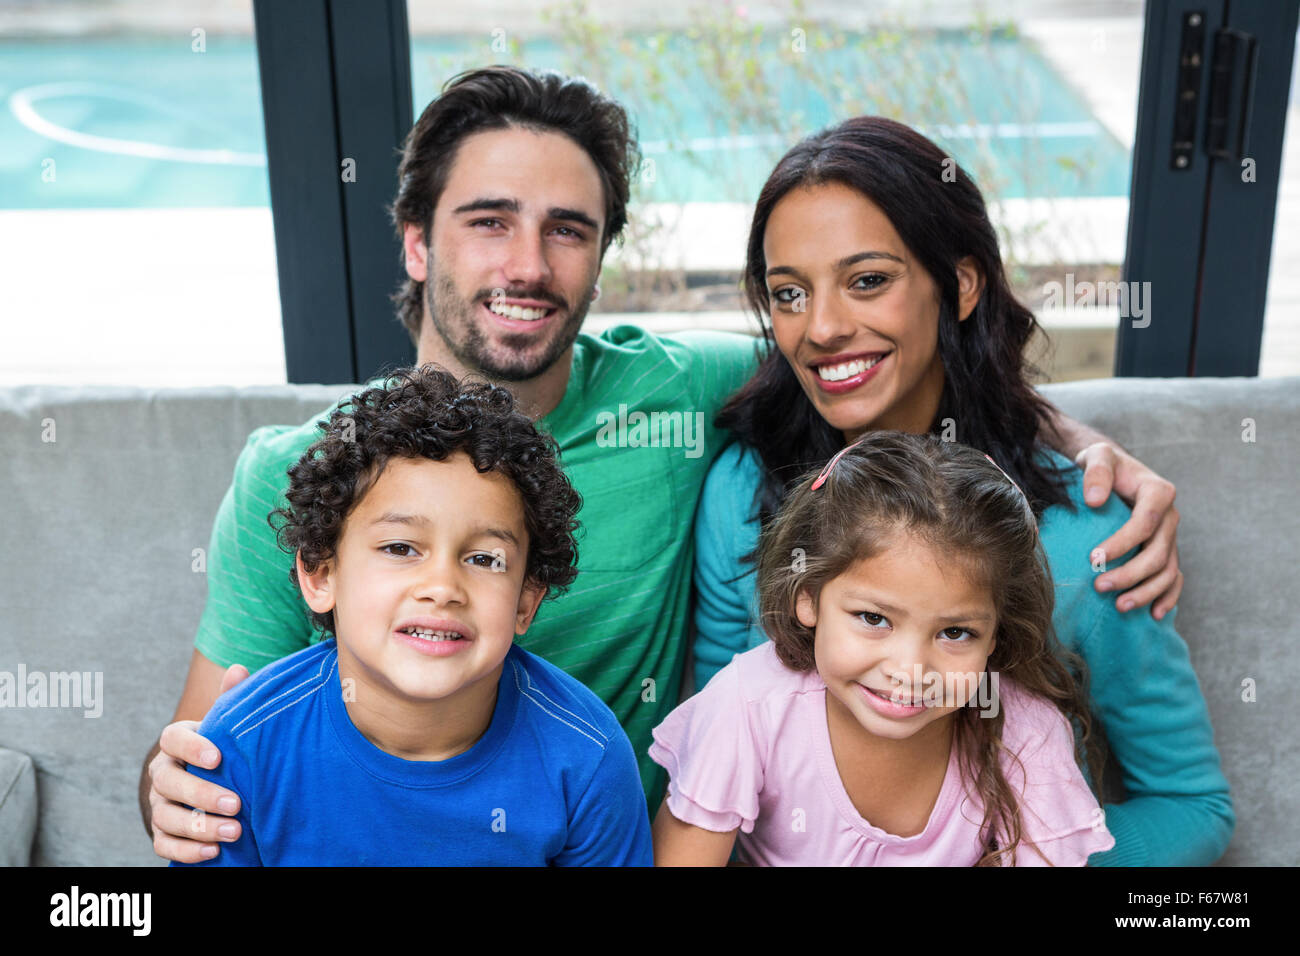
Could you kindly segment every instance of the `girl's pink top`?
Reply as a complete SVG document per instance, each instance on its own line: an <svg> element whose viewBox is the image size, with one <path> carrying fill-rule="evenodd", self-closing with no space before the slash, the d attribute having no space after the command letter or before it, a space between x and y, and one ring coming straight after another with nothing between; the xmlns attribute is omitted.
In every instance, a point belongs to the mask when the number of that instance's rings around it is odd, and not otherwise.
<svg viewBox="0 0 1300 956"><path fill-rule="evenodd" d="M980 857L979 827L983 817L983 802L963 785L954 746L939 796L922 833L906 837L887 833L859 815L842 784L832 753L826 716L826 686L815 670L800 674L783 666L771 641L737 656L698 693L675 709L654 731L649 755L669 772L668 808L678 820L719 833L737 829L740 858L754 865L869 866L873 865L972 866ZM1003 677L997 683L997 699L1004 714L1003 743L1023 764L1003 755L1003 772L1019 799L1023 840L1016 854L1016 865L1084 865L1090 854L1113 848L1114 840L1074 758L1074 737L1068 720L1049 702L1028 694ZM1028 844L1033 843L1047 857L1046 861Z"/></svg>

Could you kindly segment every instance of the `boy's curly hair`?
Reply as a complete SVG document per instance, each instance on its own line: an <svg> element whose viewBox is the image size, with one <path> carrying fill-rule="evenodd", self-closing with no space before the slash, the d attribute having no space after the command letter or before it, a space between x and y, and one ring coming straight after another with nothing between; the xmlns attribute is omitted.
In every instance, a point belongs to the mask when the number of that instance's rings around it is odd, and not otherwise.
<svg viewBox="0 0 1300 956"><path fill-rule="evenodd" d="M301 554L303 566L310 573L335 554L346 520L392 458L445 460L458 451L467 454L479 472L498 471L513 483L522 497L529 541L524 579L547 588L547 596L564 591L577 575L576 516L582 500L558 464L556 442L516 408L513 393L497 385L468 379L461 381L436 365L400 369L386 376L382 386L368 388L342 402L317 427L324 433L288 471L287 506L275 509L268 517L282 550ZM314 623L329 634L335 632L333 611L311 614ZM298 586L297 565L290 567L290 579Z"/></svg>

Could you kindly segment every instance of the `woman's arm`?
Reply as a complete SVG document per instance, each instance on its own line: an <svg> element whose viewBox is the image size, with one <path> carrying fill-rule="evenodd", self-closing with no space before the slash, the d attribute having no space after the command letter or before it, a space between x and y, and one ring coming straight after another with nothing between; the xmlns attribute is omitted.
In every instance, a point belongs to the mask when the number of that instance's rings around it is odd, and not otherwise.
<svg viewBox="0 0 1300 956"><path fill-rule="evenodd" d="M727 866L736 838L736 830L724 832L713 832L681 821L671 814L666 799L661 806L655 819L652 829L655 866Z"/></svg>
<svg viewBox="0 0 1300 956"><path fill-rule="evenodd" d="M1114 849L1092 856L1089 865L1185 866L1210 865L1224 853L1236 823L1228 783L1223 775L1207 707L1184 642L1173 628L1174 613L1159 623L1146 615L1124 618L1106 601L1106 608L1082 648L1089 669L1093 703L1110 747L1120 765L1127 798L1123 803L1105 805L1105 824L1117 840Z"/></svg>
<svg viewBox="0 0 1300 956"><path fill-rule="evenodd" d="M757 523L747 520L752 511L758 475L752 456L744 455L740 445L732 445L721 454L706 479L695 524L695 554L694 579L696 594L694 617L696 635L694 645L696 692L703 688L718 670L725 666L735 654L746 651L761 639L761 633L751 618L750 609L756 580L751 565L740 560L757 543Z"/></svg>
<svg viewBox="0 0 1300 956"><path fill-rule="evenodd" d="M1097 511L1082 508L1074 514L1051 508L1042 525L1057 588L1058 607L1053 619L1062 641L1085 657L1092 707L1121 770L1127 796L1123 803L1105 805L1105 825L1117 840L1114 849L1090 856L1089 865L1179 866L1212 864L1225 851L1235 823L1228 783L1223 774L1207 706L1186 643L1175 628L1176 610L1158 621L1145 614L1121 614L1113 603L1086 586L1091 572L1078 555L1079 542L1125 523L1128 508L1114 498Z"/></svg>

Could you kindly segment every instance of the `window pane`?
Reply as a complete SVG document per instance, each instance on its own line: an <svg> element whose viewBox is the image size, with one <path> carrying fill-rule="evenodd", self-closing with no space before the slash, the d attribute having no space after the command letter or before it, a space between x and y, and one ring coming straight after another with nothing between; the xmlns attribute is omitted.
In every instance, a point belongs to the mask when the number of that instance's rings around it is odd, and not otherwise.
<svg viewBox="0 0 1300 956"><path fill-rule="evenodd" d="M1300 71L1293 68L1291 94L1289 98L1282 158L1282 173L1276 209L1262 340L1259 375L1263 377L1300 375L1300 95Z"/></svg>
<svg viewBox="0 0 1300 956"><path fill-rule="evenodd" d="M274 383L286 381L251 0L118 3L25 4L4 19L0 34L0 83L8 108L0 113L0 182L0 243L6 320L0 328L0 380L7 384L43 382L170 385Z"/></svg>

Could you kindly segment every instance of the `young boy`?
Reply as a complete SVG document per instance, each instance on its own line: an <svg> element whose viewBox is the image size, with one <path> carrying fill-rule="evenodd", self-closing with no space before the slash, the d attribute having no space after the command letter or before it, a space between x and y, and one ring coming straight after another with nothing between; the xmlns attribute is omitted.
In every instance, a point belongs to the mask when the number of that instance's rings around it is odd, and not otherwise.
<svg viewBox="0 0 1300 956"><path fill-rule="evenodd" d="M318 425L325 433L290 470L287 505L270 515L282 548L296 555L290 575L328 638L263 669L219 699L199 729L224 755L218 769L190 771L238 792L242 835L206 865L645 865L653 863L648 814L632 746L609 707L577 680L514 644L548 593L564 589L576 576L575 516L581 501L557 464L555 443L515 409L510 391L489 384L462 383L432 365L391 375L385 388L365 389Z"/></svg>

